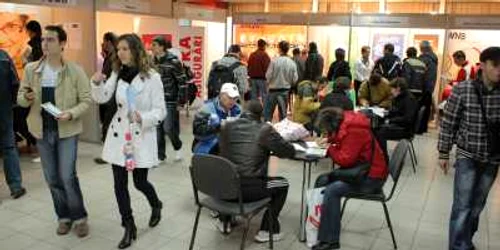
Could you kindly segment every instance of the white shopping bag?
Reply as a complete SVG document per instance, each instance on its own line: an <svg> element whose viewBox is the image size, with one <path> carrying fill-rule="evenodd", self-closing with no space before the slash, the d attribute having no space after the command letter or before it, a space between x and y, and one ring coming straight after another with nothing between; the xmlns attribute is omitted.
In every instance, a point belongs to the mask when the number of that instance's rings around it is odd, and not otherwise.
<svg viewBox="0 0 500 250"><path fill-rule="evenodd" d="M308 213L306 219L306 238L307 242L306 243L308 247L312 247L317 244L317 238L320 222L321 212L323 201L323 196L324 196L323 192L325 188L323 187L321 188L316 188L308 190L306 194L307 200Z"/></svg>
<svg viewBox="0 0 500 250"><path fill-rule="evenodd" d="M278 133L287 141L296 141L307 137L311 135L310 134L308 130L301 124L294 122L291 121L286 118L281 121L273 125L273 126Z"/></svg>

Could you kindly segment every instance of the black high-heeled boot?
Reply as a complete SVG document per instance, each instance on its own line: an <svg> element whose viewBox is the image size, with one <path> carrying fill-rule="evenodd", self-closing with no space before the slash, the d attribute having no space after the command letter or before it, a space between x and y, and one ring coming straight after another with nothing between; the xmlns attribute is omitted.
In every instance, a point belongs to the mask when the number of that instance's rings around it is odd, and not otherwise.
<svg viewBox="0 0 500 250"><path fill-rule="evenodd" d="M137 239L137 228L136 228L134 220L132 219L133 220L126 221L122 224L125 229L124 235L118 246L119 249L124 249L129 247L130 245L131 247L132 241L133 241Z"/></svg>
<svg viewBox="0 0 500 250"><path fill-rule="evenodd" d="M153 207L152 210L151 219L150 217L149 226L152 227L156 227L159 223L161 219L161 211L163 206L162 202L159 202L159 206L157 207Z"/></svg>

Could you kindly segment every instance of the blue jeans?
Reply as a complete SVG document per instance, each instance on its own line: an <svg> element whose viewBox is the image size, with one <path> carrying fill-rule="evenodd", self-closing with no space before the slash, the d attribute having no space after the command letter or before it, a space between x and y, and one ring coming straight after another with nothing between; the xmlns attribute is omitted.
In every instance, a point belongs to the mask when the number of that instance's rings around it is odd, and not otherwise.
<svg viewBox="0 0 500 250"><path fill-rule="evenodd" d="M340 239L341 223L341 198L350 192L359 191L370 193L381 189L384 184L383 180L374 179L367 177L358 186L341 181L335 181L329 184L325 187L323 200L322 211L320 219L320 225L318 233L318 241L328 243L339 243ZM317 183L325 183L321 180L318 180ZM324 176L320 176L320 178L325 178Z"/></svg>
<svg viewBox="0 0 500 250"><path fill-rule="evenodd" d="M260 79L250 79L251 87L251 99L253 100L258 99L259 95L263 101L266 100L266 97L268 93L267 88L267 84L266 80Z"/></svg>
<svg viewBox="0 0 500 250"><path fill-rule="evenodd" d="M87 213L84 204L76 169L78 136L66 138L59 138L57 131L44 131L44 136L43 140L38 140L37 144L39 151L44 175L50 189L57 217L60 222L81 221L87 217Z"/></svg>
<svg viewBox="0 0 500 250"><path fill-rule="evenodd" d="M473 249L472 238L478 229L480 214L486 203L489 192L496 178L498 171L498 165L481 163L471 159L457 159L455 166L454 194L453 203L449 227L449 250L469 250Z"/></svg>
<svg viewBox="0 0 500 250"><path fill-rule="evenodd" d="M289 90L282 90L277 91L269 91L269 92L266 99L265 98L264 109L264 117L265 121L271 121L276 106L278 106L279 112L279 117L280 121L286 118L287 117L288 95Z"/></svg>
<svg viewBox="0 0 500 250"><path fill-rule="evenodd" d="M19 156L15 142L15 137L13 127L13 118L11 110L5 110L10 107L0 107L0 115L0 149L3 155L3 165L6 181L8 185L11 192L19 191L22 187L22 180L20 167L19 160Z"/></svg>

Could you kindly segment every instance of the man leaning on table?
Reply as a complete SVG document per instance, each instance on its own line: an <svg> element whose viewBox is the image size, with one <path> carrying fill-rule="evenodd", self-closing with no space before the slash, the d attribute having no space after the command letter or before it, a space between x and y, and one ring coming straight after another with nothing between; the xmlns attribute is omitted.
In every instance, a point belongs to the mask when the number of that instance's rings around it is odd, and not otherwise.
<svg viewBox="0 0 500 250"><path fill-rule="evenodd" d="M263 243L269 241L269 215L273 220L273 240L278 241L283 238L278 217L286 201L289 186L288 180L282 177L272 177L268 176L268 164L271 151L276 156L286 158L292 158L295 154L295 150L292 144L284 140L276 130L269 124L262 121L263 108L259 100L250 100L247 104L240 118L233 121L229 121L222 125L220 137L220 155L228 159L234 163L241 178L242 194L244 202L249 202L259 200L266 197L271 197L272 215L268 210L264 214L259 232L255 237L255 241ZM226 234L230 232L230 217L222 215L220 217L219 230Z"/></svg>

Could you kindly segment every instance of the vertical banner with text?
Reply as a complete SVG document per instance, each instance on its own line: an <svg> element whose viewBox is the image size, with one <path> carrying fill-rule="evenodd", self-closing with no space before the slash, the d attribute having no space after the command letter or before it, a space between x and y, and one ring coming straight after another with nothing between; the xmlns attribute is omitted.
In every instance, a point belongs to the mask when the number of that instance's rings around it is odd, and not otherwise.
<svg viewBox="0 0 500 250"><path fill-rule="evenodd" d="M181 53L181 60L184 64L189 66L194 74L194 82L198 89L197 97L203 97L205 92L204 75L204 56L205 50L204 46L205 42L205 35L203 27L181 27L179 31L179 42L178 47Z"/></svg>

